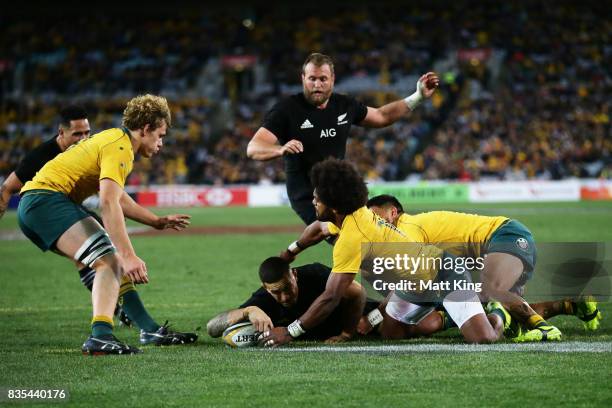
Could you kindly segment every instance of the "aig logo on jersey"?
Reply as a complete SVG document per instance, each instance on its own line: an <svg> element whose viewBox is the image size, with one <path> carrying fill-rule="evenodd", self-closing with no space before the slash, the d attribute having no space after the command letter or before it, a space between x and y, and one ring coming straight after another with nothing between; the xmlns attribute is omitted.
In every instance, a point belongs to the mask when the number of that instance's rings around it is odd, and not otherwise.
<svg viewBox="0 0 612 408"><path fill-rule="evenodd" d="M335 128L332 128L328 129L324 129L321 131L320 138L335 137L336 135L336 130Z"/></svg>

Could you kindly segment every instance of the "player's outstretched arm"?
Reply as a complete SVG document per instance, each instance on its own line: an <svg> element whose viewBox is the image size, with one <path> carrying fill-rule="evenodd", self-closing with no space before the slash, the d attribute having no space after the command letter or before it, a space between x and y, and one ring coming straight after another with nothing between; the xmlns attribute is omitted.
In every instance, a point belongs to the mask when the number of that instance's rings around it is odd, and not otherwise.
<svg viewBox="0 0 612 408"><path fill-rule="evenodd" d="M311 305L305 313L301 316L299 320L303 329L307 331L309 329L315 327L324 321L333 311L347 294L348 288L353 282L356 274L352 273L331 273L328 279L325 290ZM354 321L354 326L356 326L358 318Z"/></svg>
<svg viewBox="0 0 612 408"><path fill-rule="evenodd" d="M119 259L124 275L128 276L134 283L148 283L148 278L146 264L139 258L136 255L128 235L125 224L124 215L120 203L121 198L124 191L121 186L111 179L105 178L100 181L100 201L102 217L105 230L109 233L112 242L117 248L119 255Z"/></svg>
<svg viewBox="0 0 612 408"><path fill-rule="evenodd" d="M288 142L284 145L279 145L278 138L271 132L262 126L255 134L247 146L247 156L252 159L262 161L269 160L288 154L295 154L303 152L303 146L300 141L293 139Z"/></svg>
<svg viewBox="0 0 612 408"><path fill-rule="evenodd" d="M298 337L323 322L333 311L339 304L345 294L348 287L353 281L356 274L352 273L331 273L327 282L325 291L314 301L306 312L297 320L292 323L287 327L277 327L263 333L261 337L260 342L266 347L277 347L290 342L294 338Z"/></svg>
<svg viewBox="0 0 612 408"><path fill-rule="evenodd" d="M257 331L263 332L274 327L270 318L263 310L256 306L248 306L244 308L230 310L219 314L210 320L207 324L207 331L210 336L215 338L220 337L225 329L239 322L249 320L253 324Z"/></svg>
<svg viewBox="0 0 612 408"><path fill-rule="evenodd" d="M289 245L287 249L281 252L280 257L291 263L300 252L309 247L315 245L331 235L326 222L316 221L306 227L300 237L295 241Z"/></svg>
<svg viewBox="0 0 612 408"><path fill-rule="evenodd" d="M363 312L366 301L366 293L362 286L354 280L347 288L343 299L340 305L342 313L343 323L343 327L340 335L329 338L324 342L328 343L337 343L350 340L354 335Z"/></svg>
<svg viewBox="0 0 612 408"><path fill-rule="evenodd" d="M125 217L135 221L155 228L160 230L165 229L173 229L179 231L186 228L190 223L190 216L185 214L174 214L163 216L159 216L138 204L124 191L121 197L120 204Z"/></svg>
<svg viewBox="0 0 612 408"><path fill-rule="evenodd" d="M19 192L24 185L13 171L6 179L0 187L0 218L2 218L8 207L9 202L12 195Z"/></svg>
<svg viewBox="0 0 612 408"><path fill-rule="evenodd" d="M414 110L423 100L432 96L434 91L439 85L439 78L434 72L428 72L419 78L415 92L407 98L395 101L378 108L369 107L366 116L360 125L367 127L372 127L377 128L389 126L406 115L408 113Z"/></svg>

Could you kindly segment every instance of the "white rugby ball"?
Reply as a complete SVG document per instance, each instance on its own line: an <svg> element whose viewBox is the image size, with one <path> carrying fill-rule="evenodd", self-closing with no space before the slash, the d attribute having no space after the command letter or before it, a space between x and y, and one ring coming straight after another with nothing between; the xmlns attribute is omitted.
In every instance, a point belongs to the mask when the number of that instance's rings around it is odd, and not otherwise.
<svg viewBox="0 0 612 408"><path fill-rule="evenodd" d="M256 330L252 323L248 322L242 322L229 327L223 332L222 339L225 343L232 347L252 347L257 346L260 332Z"/></svg>

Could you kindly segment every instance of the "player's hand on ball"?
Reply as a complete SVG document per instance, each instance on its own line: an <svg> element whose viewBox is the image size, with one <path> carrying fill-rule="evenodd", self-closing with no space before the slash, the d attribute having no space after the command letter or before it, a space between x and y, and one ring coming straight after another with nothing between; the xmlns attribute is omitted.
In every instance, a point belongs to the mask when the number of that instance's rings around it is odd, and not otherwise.
<svg viewBox="0 0 612 408"><path fill-rule="evenodd" d="M296 255L291 252L287 249L284 249L279 255L280 258L288 262L289 263L291 263L296 259Z"/></svg>
<svg viewBox="0 0 612 408"><path fill-rule="evenodd" d="M267 347L278 347L288 343L293 339L288 330L287 327L277 327L270 330L264 331L260 337L260 345Z"/></svg>
<svg viewBox="0 0 612 408"><path fill-rule="evenodd" d="M253 325L258 332L263 332L268 331L274 327L272 322L270 318L264 311L257 307L253 307L252 309L250 308L248 312L248 316L249 320Z"/></svg>
<svg viewBox="0 0 612 408"><path fill-rule="evenodd" d="M325 340L325 344L333 344L346 342L350 340L352 336L346 332L342 332L340 335L334 336L331 337Z"/></svg>
<svg viewBox="0 0 612 408"><path fill-rule="evenodd" d="M159 230L168 229L173 229L179 231L184 229L190 224L190 220L191 216L184 214L172 214L160 217L159 217L157 221L153 227Z"/></svg>
<svg viewBox="0 0 612 408"><path fill-rule="evenodd" d="M293 139L282 146L281 146L280 150L281 154L282 155L295 154L302 153L303 151L303 144L299 140Z"/></svg>
<svg viewBox="0 0 612 408"><path fill-rule="evenodd" d="M420 77L418 82L417 87L422 96L426 98L430 98L433 94L435 90L439 85L439 77L433 72L428 72Z"/></svg>
<svg viewBox="0 0 612 408"><path fill-rule="evenodd" d="M129 277L134 283L147 283L149 282L147 270L145 262L138 257L134 254L126 256L119 256L119 261L122 271L124 275Z"/></svg>

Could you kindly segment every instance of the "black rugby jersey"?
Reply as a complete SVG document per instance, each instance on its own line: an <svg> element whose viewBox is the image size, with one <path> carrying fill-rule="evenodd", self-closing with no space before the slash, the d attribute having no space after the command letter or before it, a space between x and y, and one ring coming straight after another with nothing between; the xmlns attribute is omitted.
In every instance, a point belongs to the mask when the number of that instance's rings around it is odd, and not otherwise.
<svg viewBox="0 0 612 408"><path fill-rule="evenodd" d="M286 326L304 314L315 300L324 292L328 278L332 269L320 263L313 263L294 268L297 272L298 298L296 304L290 307L285 307L279 303L262 287L253 293L249 299L239 307L244 308L248 306L256 306L263 310L270 318L275 326ZM343 315L337 307L325 321L316 327L309 330L301 339L323 339L340 334L343 328ZM379 305L377 301L367 301L364 311L364 315Z"/></svg>
<svg viewBox="0 0 612 408"><path fill-rule="evenodd" d="M282 145L293 139L301 141L304 147L303 153L284 155L287 176L288 192L290 198L296 198L289 187L293 179L301 183L308 182L308 174L313 165L331 156L336 158L343 159L345 155L347 141L351 125L360 123L367 116L367 106L348 95L332 94L325 109L319 109L306 101L302 92L286 98L279 102L266 114L262 126L274 134Z"/></svg>
<svg viewBox="0 0 612 408"><path fill-rule="evenodd" d="M62 152L56 140L57 135L41 144L27 154L21 161L15 171L15 173L21 182L25 184L26 182L31 180L36 174L46 163L54 158Z"/></svg>

